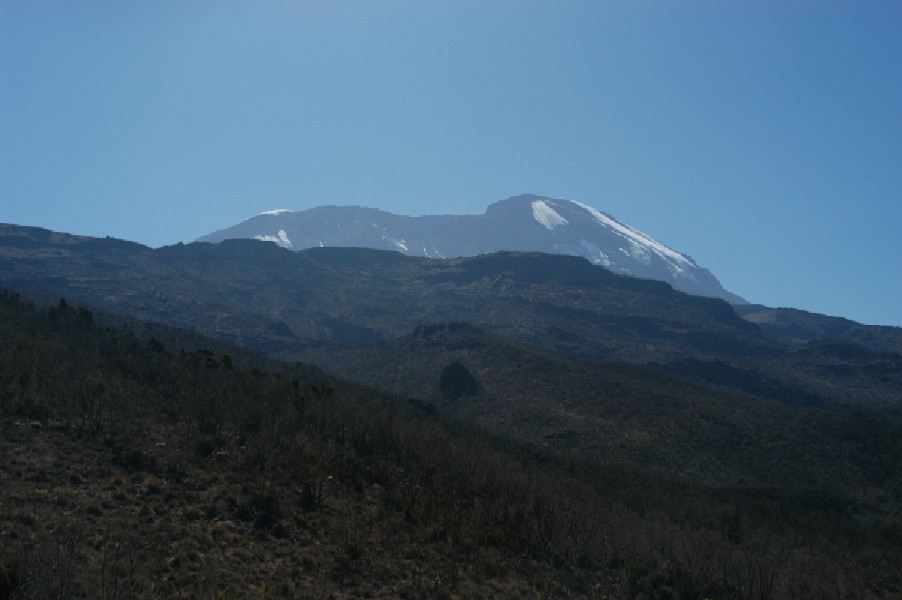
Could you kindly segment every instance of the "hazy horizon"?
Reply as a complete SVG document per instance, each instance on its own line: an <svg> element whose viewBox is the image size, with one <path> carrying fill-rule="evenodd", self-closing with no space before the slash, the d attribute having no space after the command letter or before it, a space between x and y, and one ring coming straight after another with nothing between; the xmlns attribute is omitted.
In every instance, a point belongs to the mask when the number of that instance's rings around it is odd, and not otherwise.
<svg viewBox="0 0 902 600"><path fill-rule="evenodd" d="M0 220L84 235L120 237L153 246L187 242L270 209L302 210L327 204L368 206L399 214L482 214L490 203L524 193L582 201L653 237L709 269L727 289L755 303L798 308L878 324L902 326L902 278L892 275L902 255L902 171L898 164L902 149L902 35L902 4L805 1L790 3L468 1L447 3L392 0L133 3L40 1L0 3Z"/></svg>

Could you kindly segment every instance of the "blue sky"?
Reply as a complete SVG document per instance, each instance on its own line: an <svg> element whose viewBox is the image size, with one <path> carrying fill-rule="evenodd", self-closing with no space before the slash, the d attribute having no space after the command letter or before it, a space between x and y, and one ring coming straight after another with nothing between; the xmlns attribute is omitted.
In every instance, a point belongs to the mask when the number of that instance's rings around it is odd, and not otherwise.
<svg viewBox="0 0 902 600"><path fill-rule="evenodd" d="M690 255L718 276L726 288L758 303L807 309L875 324L902 325L902 234L902 2L736 1L328 0L160 0L151 2L4 0L0 2L0 220L87 235L110 235L156 246L191 240L270 208L304 209L325 204L359 204L402 214L478 214L496 200L527 192L586 202Z"/></svg>

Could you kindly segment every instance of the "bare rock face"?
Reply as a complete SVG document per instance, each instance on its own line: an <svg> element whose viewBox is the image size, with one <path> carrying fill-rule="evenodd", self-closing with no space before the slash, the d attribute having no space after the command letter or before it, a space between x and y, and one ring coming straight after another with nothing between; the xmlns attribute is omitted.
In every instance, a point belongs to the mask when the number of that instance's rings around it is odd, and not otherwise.
<svg viewBox="0 0 902 600"><path fill-rule="evenodd" d="M197 241L216 242L236 238L251 238L268 241L293 250L327 246L362 247L397 251L408 255L435 258L455 258L502 251L532 251L579 256L617 273L667 282L675 288L691 294L721 298L733 304L745 304L744 299L724 289L714 275L686 255L670 248L648 235L618 221L610 215L581 202L528 195L522 195L497 202L489 206L483 215L412 217L392 214L375 209L352 206L325 206L299 212L276 210L263 213L234 226L202 237Z"/></svg>

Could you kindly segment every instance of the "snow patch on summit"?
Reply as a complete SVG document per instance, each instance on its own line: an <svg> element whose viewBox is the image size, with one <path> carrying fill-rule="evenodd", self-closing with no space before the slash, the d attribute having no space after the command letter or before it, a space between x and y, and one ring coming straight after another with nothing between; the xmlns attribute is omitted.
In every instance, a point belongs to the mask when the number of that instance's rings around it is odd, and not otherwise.
<svg viewBox="0 0 902 600"><path fill-rule="evenodd" d="M276 235L257 235L253 238L257 240L272 242L284 248L292 249L292 243L288 237L286 232L284 229L280 229Z"/></svg>
<svg viewBox="0 0 902 600"><path fill-rule="evenodd" d="M290 212L292 212L288 209L275 209L273 210L265 211L258 214L258 216L269 215L274 216L285 213Z"/></svg>
<svg viewBox="0 0 902 600"><path fill-rule="evenodd" d="M568 224L568 221L551 208L548 204L540 200L535 200L531 204L533 215L536 221L552 232L557 227Z"/></svg>
<svg viewBox="0 0 902 600"><path fill-rule="evenodd" d="M683 273L682 265L694 267L693 261L685 256L671 249L645 234L621 223L609 217L591 206L575 201L570 201L585 210L601 224L610 228L619 235L623 237L630 243L631 249L630 253L635 259L642 260L641 255L646 251L653 252L672 265L677 273Z"/></svg>

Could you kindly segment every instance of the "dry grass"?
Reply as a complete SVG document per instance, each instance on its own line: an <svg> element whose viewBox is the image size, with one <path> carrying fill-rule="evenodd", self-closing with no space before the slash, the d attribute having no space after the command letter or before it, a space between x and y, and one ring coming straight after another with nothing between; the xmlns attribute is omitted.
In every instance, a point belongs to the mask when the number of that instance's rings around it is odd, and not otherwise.
<svg viewBox="0 0 902 600"><path fill-rule="evenodd" d="M0 498L0 563L4 568L3 578L17 583L17 598L84 597L109 598L537 598L555 594L543 582L531 582L509 567L487 578L482 567L406 523L401 513L386 508L381 488L375 484L362 495L333 480L325 487L322 509L306 512L301 508L303 491L289 486L279 490L279 518L267 530L258 526L249 510L253 497L234 464L222 456L193 464L176 478L166 471L185 449L173 444L172 432L160 428L149 437L160 440L146 452L157 466L154 473L117 464L114 451L36 422L6 421L0 439L0 468L4 483Z"/></svg>

